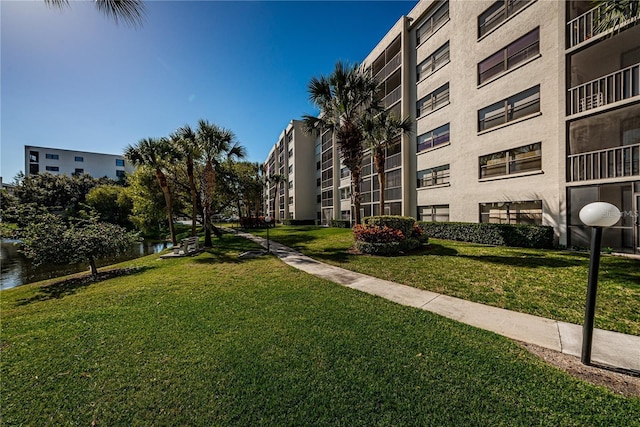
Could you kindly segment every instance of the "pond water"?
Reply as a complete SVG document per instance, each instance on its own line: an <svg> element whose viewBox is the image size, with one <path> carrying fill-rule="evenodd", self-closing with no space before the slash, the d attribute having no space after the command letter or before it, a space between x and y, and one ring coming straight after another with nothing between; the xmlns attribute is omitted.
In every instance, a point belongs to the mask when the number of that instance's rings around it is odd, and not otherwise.
<svg viewBox="0 0 640 427"><path fill-rule="evenodd" d="M18 246L15 245L15 241L9 240L2 240L0 244L0 290L8 289L25 284L84 271L88 271L88 263L70 264L61 265L43 264L36 267L18 251ZM96 264L99 268L108 265L160 252L170 246L169 242L145 241L133 244L126 253L118 257L96 260Z"/></svg>

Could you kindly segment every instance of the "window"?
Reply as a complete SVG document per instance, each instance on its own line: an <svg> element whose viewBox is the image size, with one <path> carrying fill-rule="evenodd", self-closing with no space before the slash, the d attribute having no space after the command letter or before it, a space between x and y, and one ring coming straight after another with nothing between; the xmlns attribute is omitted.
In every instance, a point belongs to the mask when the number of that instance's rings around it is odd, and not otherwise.
<svg viewBox="0 0 640 427"><path fill-rule="evenodd" d="M419 152L443 144L450 142L450 124L448 123L444 125L418 136L417 143L417 152Z"/></svg>
<svg viewBox="0 0 640 427"><path fill-rule="evenodd" d="M288 168L288 174L292 174L293 170L293 165L289 165Z"/></svg>
<svg viewBox="0 0 640 427"><path fill-rule="evenodd" d="M449 205L428 205L424 206L418 206L418 221L444 222L449 222Z"/></svg>
<svg viewBox="0 0 640 427"><path fill-rule="evenodd" d="M119 177L124 177L125 175L125 171L123 170L116 170L116 176Z"/></svg>
<svg viewBox="0 0 640 427"><path fill-rule="evenodd" d="M116 159L115 162L116 166L124 167L125 166L125 162L124 159Z"/></svg>
<svg viewBox="0 0 640 427"><path fill-rule="evenodd" d="M59 156L58 154L54 154L46 153L45 157L47 158L45 159L59 160Z"/></svg>
<svg viewBox="0 0 640 427"><path fill-rule="evenodd" d="M319 194L317 194L317 203L320 203L321 201L321 195Z"/></svg>
<svg viewBox="0 0 640 427"><path fill-rule="evenodd" d="M539 28L535 29L499 51L490 56L478 64L478 84L482 84L493 77L513 68L518 64L538 54L539 52Z"/></svg>
<svg viewBox="0 0 640 427"><path fill-rule="evenodd" d="M434 72L442 66L449 62L450 58L449 51L449 40L446 43L430 55L421 63L417 67L417 81L421 80Z"/></svg>
<svg viewBox="0 0 640 427"><path fill-rule="evenodd" d="M29 154L29 162L32 163L38 163L39 161L39 152L37 151L30 151Z"/></svg>
<svg viewBox="0 0 640 427"><path fill-rule="evenodd" d="M416 46L418 46L427 39L438 29L444 24L449 17L449 1L445 1L426 17L424 21L416 31Z"/></svg>
<svg viewBox="0 0 640 427"><path fill-rule="evenodd" d="M294 184L293 181L289 181L288 184L288 188L291 189L292 189Z"/></svg>
<svg viewBox="0 0 640 427"><path fill-rule="evenodd" d="M84 173L84 169L80 168L75 168L74 175L80 175Z"/></svg>
<svg viewBox="0 0 640 427"><path fill-rule="evenodd" d="M500 24L511 17L529 3L536 0L498 0L478 17L478 37L481 37Z"/></svg>
<svg viewBox="0 0 640 427"><path fill-rule="evenodd" d="M450 170L449 164L440 166L419 171L418 170L417 177L417 188L422 188L445 184L450 184Z"/></svg>
<svg viewBox="0 0 640 427"><path fill-rule="evenodd" d="M316 166L316 170L320 170L321 168L321 162L319 161L317 161Z"/></svg>
<svg viewBox="0 0 640 427"><path fill-rule="evenodd" d="M83 162L84 160L85 159L81 156L75 156L74 161L77 162Z"/></svg>
<svg viewBox="0 0 640 427"><path fill-rule="evenodd" d="M484 108L478 111L478 132L486 130L536 113L540 111L540 86L538 85Z"/></svg>
<svg viewBox="0 0 640 427"><path fill-rule="evenodd" d="M449 83L447 83L421 99L417 103L417 117L420 117L440 107L449 103Z"/></svg>
<svg viewBox="0 0 640 427"><path fill-rule="evenodd" d="M542 200L534 200L532 201L498 202L490 203L480 203L480 221L483 223L519 224L542 225Z"/></svg>
<svg viewBox="0 0 640 427"><path fill-rule="evenodd" d="M318 177L316 180L316 186L319 187L321 186L321 178Z"/></svg>
<svg viewBox="0 0 640 427"><path fill-rule="evenodd" d="M293 149L290 149L288 152L288 156L290 159L293 155Z"/></svg>
<svg viewBox="0 0 640 427"><path fill-rule="evenodd" d="M53 172L57 172L59 171L59 167L57 166L46 166L46 171Z"/></svg>
<svg viewBox="0 0 640 427"><path fill-rule="evenodd" d="M349 176L350 176L350 172L348 168L345 166L344 165L341 169L341 178L345 178Z"/></svg>
<svg viewBox="0 0 640 427"><path fill-rule="evenodd" d="M494 153L480 157L480 179L513 174L530 171L538 171L542 169L541 154L541 142L536 143L500 152Z"/></svg>
<svg viewBox="0 0 640 427"><path fill-rule="evenodd" d="M342 200L346 200L351 198L351 188L349 187L343 187L345 188L340 188L340 199Z"/></svg>
<svg viewBox="0 0 640 427"><path fill-rule="evenodd" d="M293 205L293 199L294 199L291 195L288 199L288 203L289 205Z"/></svg>
<svg viewBox="0 0 640 427"><path fill-rule="evenodd" d="M29 173L32 175L38 174L39 172L39 164L37 163L33 163L29 165Z"/></svg>

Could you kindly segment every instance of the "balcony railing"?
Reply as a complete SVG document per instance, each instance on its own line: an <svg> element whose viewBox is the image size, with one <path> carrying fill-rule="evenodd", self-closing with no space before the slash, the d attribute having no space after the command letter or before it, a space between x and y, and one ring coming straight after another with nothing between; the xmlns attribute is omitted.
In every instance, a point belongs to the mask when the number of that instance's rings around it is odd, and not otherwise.
<svg viewBox="0 0 640 427"><path fill-rule="evenodd" d="M569 115L580 113L592 109L635 97L640 96L640 63L570 89L569 90L568 98L569 106Z"/></svg>
<svg viewBox="0 0 640 427"><path fill-rule="evenodd" d="M589 152L576 154L568 156L568 181L572 182L625 177L640 176L640 144L634 144Z"/></svg>
<svg viewBox="0 0 640 427"><path fill-rule="evenodd" d="M600 34L610 31L611 30L604 31L599 27L599 23L605 12L604 5L597 6L572 20L567 24L569 37L569 48L576 46ZM633 17L622 22L619 27L625 26L639 18ZM630 9L628 16L632 16Z"/></svg>
<svg viewBox="0 0 640 427"><path fill-rule="evenodd" d="M401 64L401 57L399 52L379 71L376 73L375 78L378 82L382 82L398 68Z"/></svg>
<svg viewBox="0 0 640 427"><path fill-rule="evenodd" d="M401 99L402 93L402 86L400 85L389 93L389 94L385 96L382 103L385 109L388 108L399 100Z"/></svg>

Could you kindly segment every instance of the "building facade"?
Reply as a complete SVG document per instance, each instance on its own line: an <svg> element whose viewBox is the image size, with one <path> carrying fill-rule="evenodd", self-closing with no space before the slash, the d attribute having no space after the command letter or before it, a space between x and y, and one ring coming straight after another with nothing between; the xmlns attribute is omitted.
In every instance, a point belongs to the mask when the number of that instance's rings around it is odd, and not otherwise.
<svg viewBox="0 0 640 427"><path fill-rule="evenodd" d="M377 177L370 153L365 152L361 187L363 216L385 213L412 216L420 220L552 225L559 245L587 247L589 230L579 221L578 210L591 201L609 201L624 213L619 223L604 232L603 244L619 251L640 252L640 227L638 219L640 204L640 99L639 84L640 50L640 22L631 20L612 32L597 29L598 9L589 1L554 2L537 0L460 1L423 0L397 22L364 60L363 65L378 79L381 104L401 117L409 117L415 122L415 132L398 138L387 151L385 209L380 213ZM329 132L316 139L316 218L326 225L332 219L351 219L350 179Z"/></svg>
<svg viewBox="0 0 640 427"><path fill-rule="evenodd" d="M42 172L48 172L54 174L59 174L76 175L85 173L97 178L106 177L117 180L134 171L136 169L121 155L116 155L87 152L53 148L29 146L25 146L25 175L33 175Z"/></svg>
<svg viewBox="0 0 640 427"><path fill-rule="evenodd" d="M303 122L293 119L280 135L277 142L272 148L264 165L264 169L267 180L267 185L265 193L265 206L264 211L277 220L282 221L286 219L309 220L315 220L317 208L316 204L315 165L313 152L315 144L315 138L305 133L303 129Z"/></svg>

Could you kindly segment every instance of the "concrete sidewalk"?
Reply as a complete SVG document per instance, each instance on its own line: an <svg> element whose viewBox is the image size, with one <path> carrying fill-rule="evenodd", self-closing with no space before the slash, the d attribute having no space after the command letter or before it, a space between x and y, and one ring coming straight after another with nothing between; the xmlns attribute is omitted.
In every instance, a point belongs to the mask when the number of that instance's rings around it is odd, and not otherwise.
<svg viewBox="0 0 640 427"><path fill-rule="evenodd" d="M426 310L466 324L494 332L509 338L537 345L567 354L580 357L582 342L582 326L489 306L460 299L380 279L319 262L277 242L270 241L270 252L289 265L313 275L348 287L379 296L397 303ZM592 352L593 363L640 372L640 337L602 330L594 329ZM267 244L266 239L239 231L238 235L253 241L266 248Z"/></svg>

